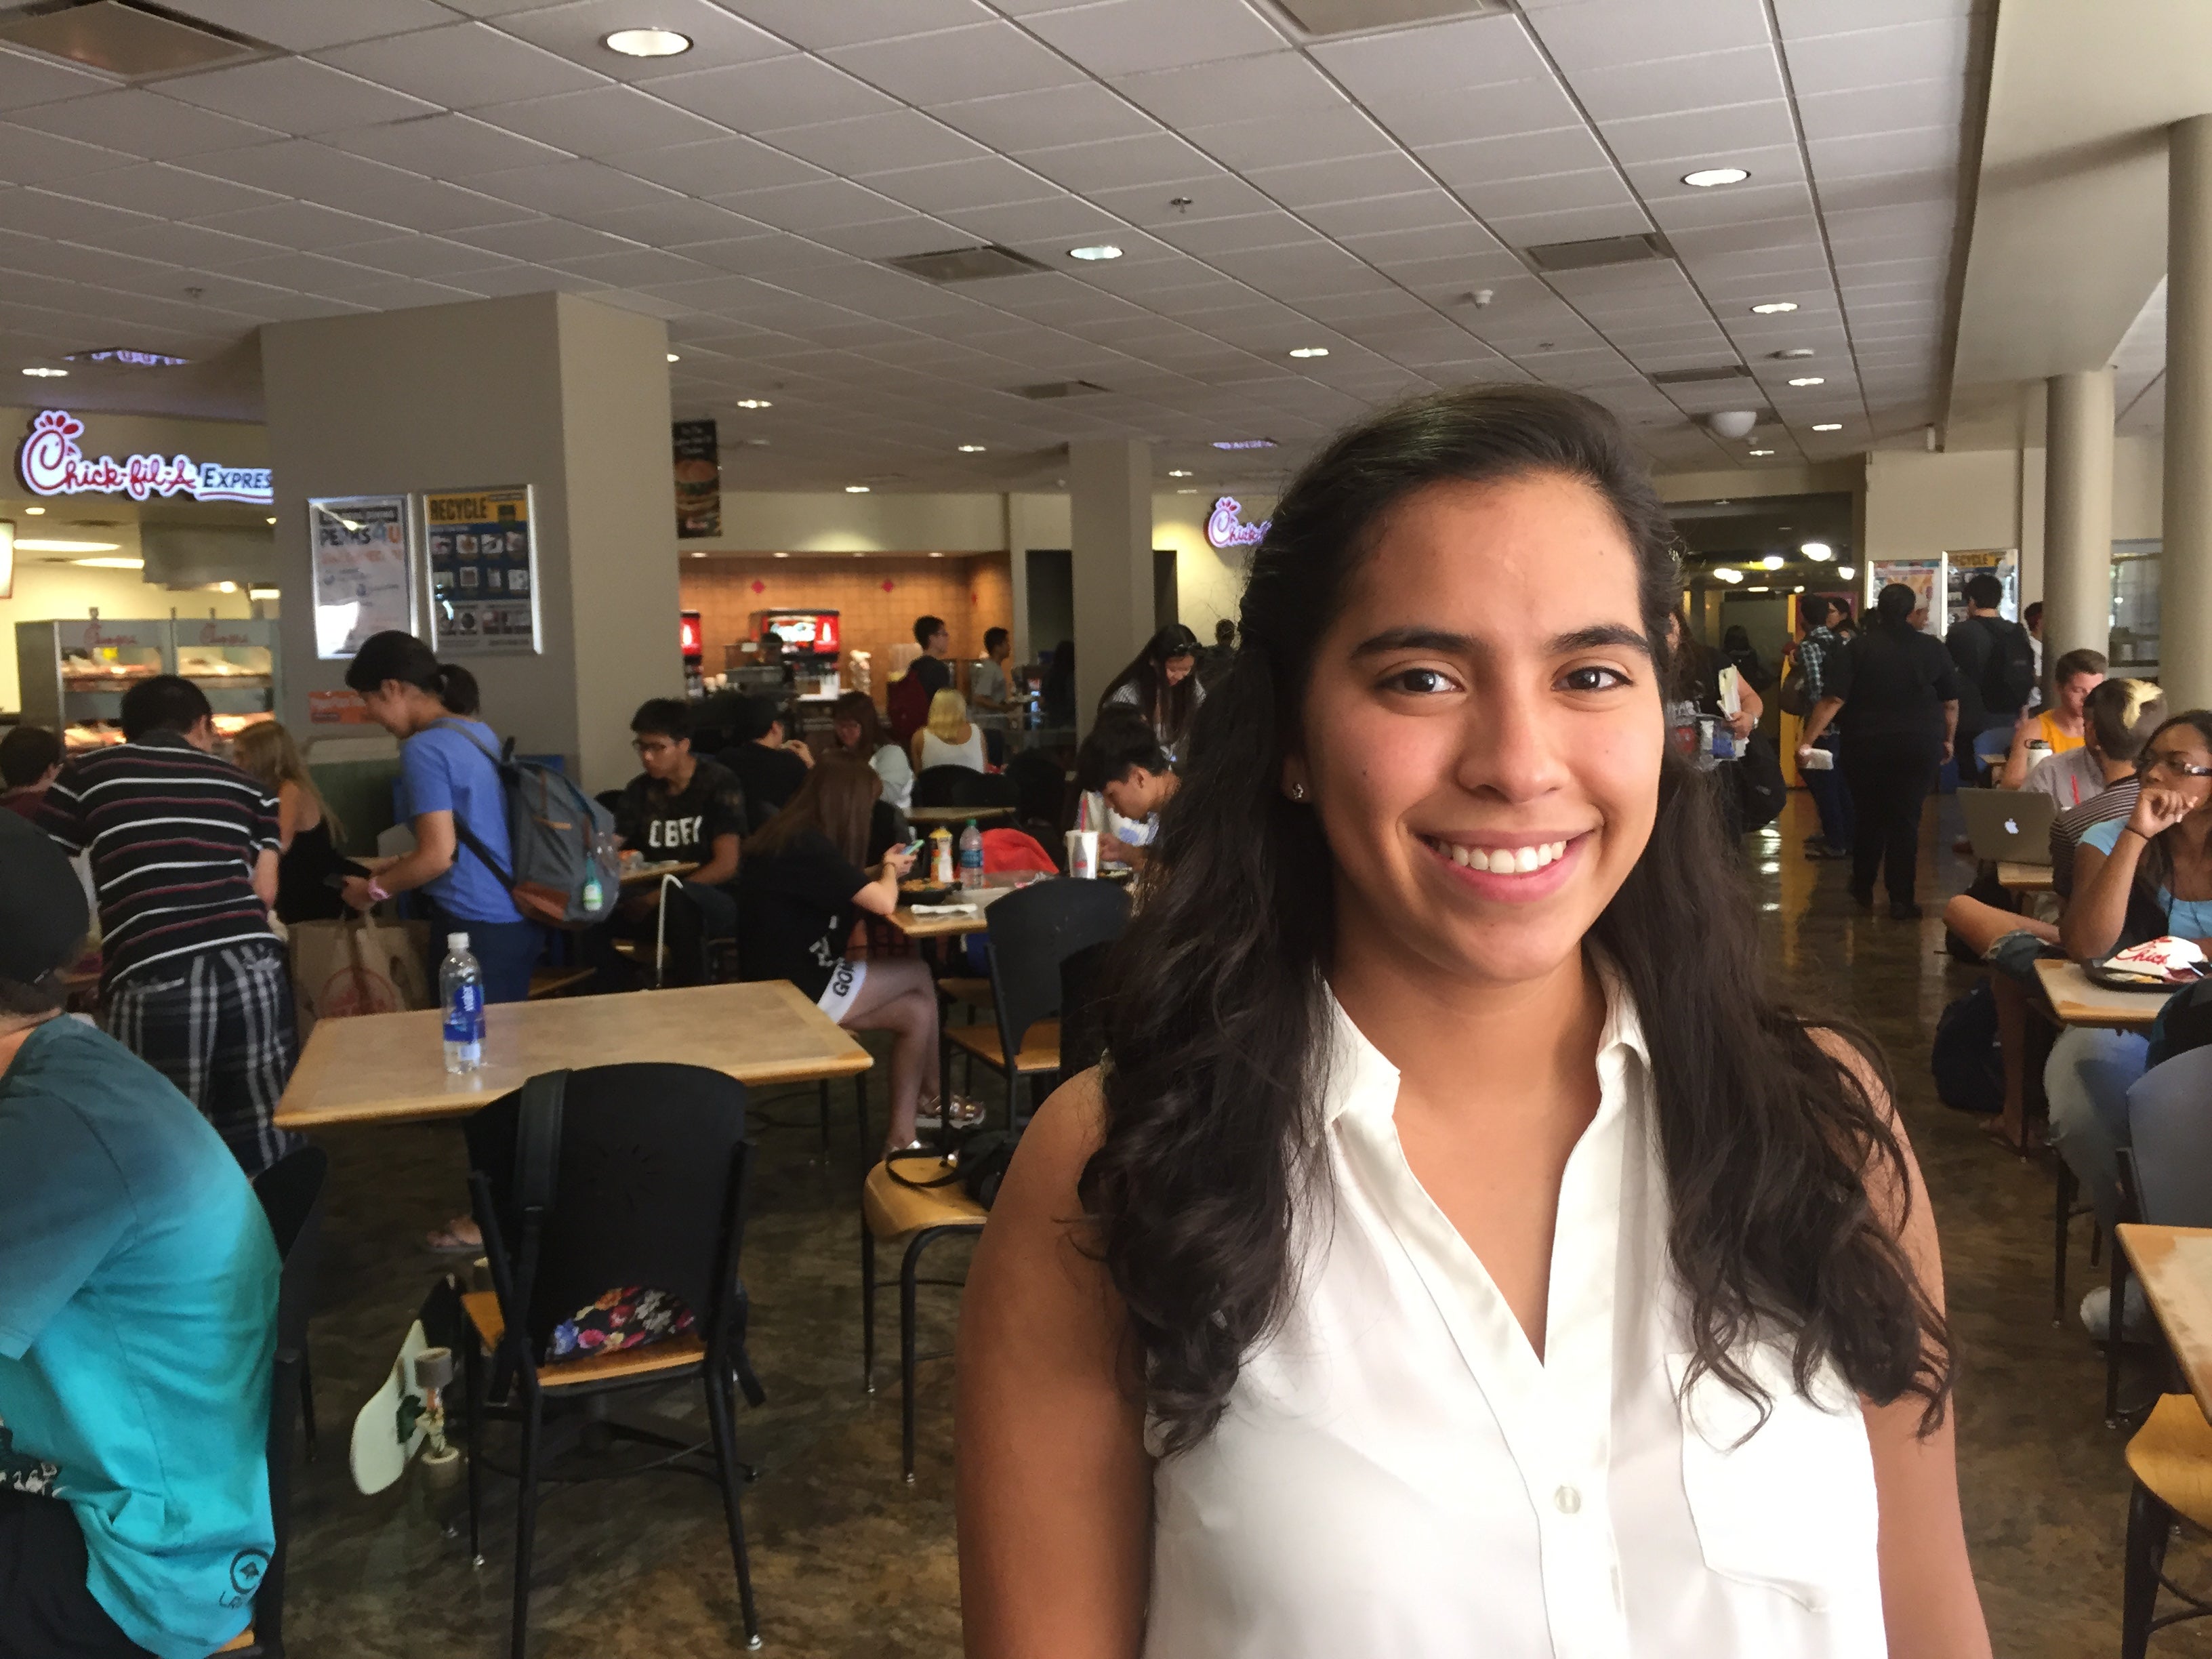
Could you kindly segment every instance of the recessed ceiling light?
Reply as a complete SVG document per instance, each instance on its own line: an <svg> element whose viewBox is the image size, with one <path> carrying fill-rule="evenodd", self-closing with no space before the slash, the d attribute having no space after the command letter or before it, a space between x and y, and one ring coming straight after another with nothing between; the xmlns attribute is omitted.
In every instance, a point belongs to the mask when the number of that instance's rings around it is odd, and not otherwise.
<svg viewBox="0 0 2212 1659"><path fill-rule="evenodd" d="M1833 550L1830 544L1815 541L1809 541L1801 544L1800 552L1805 558L1817 562L1828 561L1833 558Z"/></svg>
<svg viewBox="0 0 2212 1659"><path fill-rule="evenodd" d="M1781 569L1785 562L1780 555L1767 555L1759 561L1761 568L1770 571Z"/></svg>
<svg viewBox="0 0 2212 1659"><path fill-rule="evenodd" d="M60 538L19 538L13 543L16 550L21 551L60 554L100 554L117 551L120 544L112 541Z"/></svg>
<svg viewBox="0 0 2212 1659"><path fill-rule="evenodd" d="M745 398L736 401L734 407L740 410L753 410L766 409L773 406L769 400L756 398Z"/></svg>
<svg viewBox="0 0 2212 1659"><path fill-rule="evenodd" d="M1696 170L1682 176L1682 182L1692 186L1704 188L1737 184L1746 180L1751 176L1746 169L1731 166Z"/></svg>
<svg viewBox="0 0 2212 1659"><path fill-rule="evenodd" d="M1733 585L1742 582L1744 579L1743 573L1740 570L1730 568L1717 568L1711 574L1716 579Z"/></svg>
<svg viewBox="0 0 2212 1659"><path fill-rule="evenodd" d="M1169 469L1168 477L1178 478L1188 477L1194 476L1193 471L1187 469Z"/></svg>
<svg viewBox="0 0 2212 1659"><path fill-rule="evenodd" d="M779 559L785 559L790 556L788 551L775 551L771 556Z"/></svg>
<svg viewBox="0 0 2212 1659"><path fill-rule="evenodd" d="M1814 423L1810 429L1815 432L1830 432L1842 430L1842 422L1831 422Z"/></svg>
<svg viewBox="0 0 2212 1659"><path fill-rule="evenodd" d="M265 522L269 525L274 526L277 522L276 516L271 515L266 518Z"/></svg>
<svg viewBox="0 0 2212 1659"><path fill-rule="evenodd" d="M705 551L695 550L690 552L689 556L696 559L707 556Z"/></svg>
<svg viewBox="0 0 2212 1659"><path fill-rule="evenodd" d="M32 516L39 516L43 515L46 513L47 509L41 506L27 506L24 510L27 514Z"/></svg>
<svg viewBox="0 0 2212 1659"><path fill-rule="evenodd" d="M1793 313L1799 308L1796 302L1784 301L1765 302L1754 305L1749 308L1754 314L1767 315Z"/></svg>
<svg viewBox="0 0 2212 1659"><path fill-rule="evenodd" d="M1816 355L1813 348L1800 347L1778 350L1769 355L1772 359L1779 361L1790 361L1809 359Z"/></svg>
<svg viewBox="0 0 2212 1659"><path fill-rule="evenodd" d="M689 51L694 45L690 38L678 32L656 27L644 27L616 30L603 38L602 46L619 54L644 58L672 57Z"/></svg>
<svg viewBox="0 0 2212 1659"><path fill-rule="evenodd" d="M673 363L681 361L678 354L672 352L667 352L665 356L667 362Z"/></svg>
<svg viewBox="0 0 2212 1659"><path fill-rule="evenodd" d="M1115 259L1122 257L1122 251L1119 246L1110 244L1098 244L1074 247L1068 250L1069 257L1085 261L1102 261Z"/></svg>
<svg viewBox="0 0 2212 1659"><path fill-rule="evenodd" d="M987 447L980 444L970 444L957 445L958 453L986 453Z"/></svg>
<svg viewBox="0 0 2212 1659"><path fill-rule="evenodd" d="M118 556L98 556L77 559L70 562L82 568L139 570L144 568L143 559ZM24 544L18 543L19 549Z"/></svg>
<svg viewBox="0 0 2212 1659"><path fill-rule="evenodd" d="M929 558L940 559L945 556L941 550L931 550L928 554Z"/></svg>
<svg viewBox="0 0 2212 1659"><path fill-rule="evenodd" d="M1820 386L1825 383L1824 377L1815 376L1802 376L1790 378L1788 382L1790 386L1802 388Z"/></svg>
<svg viewBox="0 0 2212 1659"><path fill-rule="evenodd" d="M1800 585L1792 588L1793 593L1799 593L1801 594L1806 591L1803 586Z"/></svg>
<svg viewBox="0 0 2212 1659"><path fill-rule="evenodd" d="M1771 592L1771 586L1761 585L1756 585L1747 587L1744 591L1747 593L1764 593Z"/></svg>
<svg viewBox="0 0 2212 1659"><path fill-rule="evenodd" d="M1856 575L1855 568L1849 565L1838 566L1838 574L1840 578L1846 580L1850 580Z"/></svg>
<svg viewBox="0 0 2212 1659"><path fill-rule="evenodd" d="M1327 357L1329 354L1328 348L1310 346L1291 349L1288 354L1291 358L1306 359Z"/></svg>
<svg viewBox="0 0 2212 1659"><path fill-rule="evenodd" d="M47 367L27 367L21 371L23 375L36 378L66 378L69 373L66 369Z"/></svg>
<svg viewBox="0 0 2212 1659"><path fill-rule="evenodd" d="M1225 451L1260 450L1276 447L1275 441L1264 438L1224 441L1215 441L1211 447Z"/></svg>
<svg viewBox="0 0 2212 1659"><path fill-rule="evenodd" d="M1753 448L1747 453L1752 457L1757 458L1771 456L1775 452L1770 448Z"/></svg>
<svg viewBox="0 0 2212 1659"><path fill-rule="evenodd" d="M274 586L248 586L248 595L250 599L259 600L275 599L281 597L281 589Z"/></svg>
<svg viewBox="0 0 2212 1659"><path fill-rule="evenodd" d="M855 484L844 487L846 494L861 494L871 493L871 487L862 484Z"/></svg>

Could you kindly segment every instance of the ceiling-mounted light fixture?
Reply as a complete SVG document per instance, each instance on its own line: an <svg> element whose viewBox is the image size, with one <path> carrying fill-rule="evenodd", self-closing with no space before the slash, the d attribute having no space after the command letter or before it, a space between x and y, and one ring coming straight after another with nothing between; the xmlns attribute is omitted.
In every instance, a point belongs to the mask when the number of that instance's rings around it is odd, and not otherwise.
<svg viewBox="0 0 2212 1659"><path fill-rule="evenodd" d="M845 493L855 495L871 493L870 487L864 484L855 484L844 486Z"/></svg>
<svg viewBox="0 0 2212 1659"><path fill-rule="evenodd" d="M694 44L690 38L678 32L656 27L643 27L616 30L603 38L602 46L619 54L641 58L673 57L690 51Z"/></svg>
<svg viewBox="0 0 2212 1659"><path fill-rule="evenodd" d="M1752 448L1747 453L1750 457L1756 458L1771 457L1776 452L1771 448Z"/></svg>
<svg viewBox="0 0 2212 1659"><path fill-rule="evenodd" d="M1828 544L1816 541L1808 541L1801 544L1799 551L1806 559L1817 562L1827 562L1834 557L1833 549Z"/></svg>
<svg viewBox="0 0 2212 1659"><path fill-rule="evenodd" d="M966 443L957 447L958 453L986 453L987 447L981 444Z"/></svg>
<svg viewBox="0 0 2212 1659"><path fill-rule="evenodd" d="M1768 555L1762 557L1759 562L1762 568L1771 571L1781 569L1785 562L1780 555Z"/></svg>
<svg viewBox="0 0 2212 1659"><path fill-rule="evenodd" d="M1291 349L1288 354L1291 358L1303 359L1321 358L1329 356L1329 350L1327 347L1310 346Z"/></svg>
<svg viewBox="0 0 2212 1659"><path fill-rule="evenodd" d="M1787 384L1792 387L1803 388L1820 386L1825 383L1824 376L1801 376L1790 379Z"/></svg>
<svg viewBox="0 0 2212 1659"><path fill-rule="evenodd" d="M46 379L67 377L69 370L49 367L28 367L21 369L21 374L28 377Z"/></svg>
<svg viewBox="0 0 2212 1659"><path fill-rule="evenodd" d="M665 354L666 361L671 363L680 362L679 355L672 351Z"/></svg>
<svg viewBox="0 0 2212 1659"><path fill-rule="evenodd" d="M1225 441L1214 441L1212 447L1225 451L1257 450L1277 447L1274 440L1264 438Z"/></svg>
<svg viewBox="0 0 2212 1659"><path fill-rule="evenodd" d="M1168 471L1168 476L1176 478L1183 478L1194 476L1192 471L1188 469L1172 468Z"/></svg>
<svg viewBox="0 0 2212 1659"><path fill-rule="evenodd" d="M1682 176L1682 183L1694 187L1709 188L1745 182L1750 176L1747 170L1733 166L1695 170Z"/></svg>
<svg viewBox="0 0 2212 1659"><path fill-rule="evenodd" d="M1715 579L1732 585L1742 582L1745 578L1741 571L1735 568L1723 567L1717 568L1711 573Z"/></svg>
<svg viewBox="0 0 2212 1659"><path fill-rule="evenodd" d="M1799 308L1796 302L1783 301L1756 303L1749 308L1753 314L1768 315L1793 313Z"/></svg>
<svg viewBox="0 0 2212 1659"><path fill-rule="evenodd" d="M744 398L737 401L733 406L738 410L755 410L765 409L774 406L769 400L757 398Z"/></svg>
<svg viewBox="0 0 2212 1659"><path fill-rule="evenodd" d="M17 538L14 544L18 551L58 554L101 554L117 551L120 544L113 541L50 538Z"/></svg>
<svg viewBox="0 0 2212 1659"><path fill-rule="evenodd" d="M1122 257L1122 249L1110 243L1077 246L1068 250L1069 257L1088 262L1113 260Z"/></svg>
<svg viewBox="0 0 2212 1659"><path fill-rule="evenodd" d="M117 556L104 556L77 559L70 562L75 565L82 568L140 570L145 567L143 559Z"/></svg>
<svg viewBox="0 0 2212 1659"><path fill-rule="evenodd" d="M1799 347L1778 350L1768 355L1773 359L1778 361L1808 360L1817 355L1813 348Z"/></svg>
<svg viewBox="0 0 2212 1659"><path fill-rule="evenodd" d="M1849 565L1838 566L1838 576L1846 580L1853 579L1856 574L1855 568Z"/></svg>
<svg viewBox="0 0 2212 1659"><path fill-rule="evenodd" d="M1724 439L1740 439L1748 434L1758 422L1756 410L1717 410L1700 417L1710 431Z"/></svg>
<svg viewBox="0 0 2212 1659"><path fill-rule="evenodd" d="M1815 432L1832 432L1842 430L1842 423L1836 422L1814 423L1811 429Z"/></svg>

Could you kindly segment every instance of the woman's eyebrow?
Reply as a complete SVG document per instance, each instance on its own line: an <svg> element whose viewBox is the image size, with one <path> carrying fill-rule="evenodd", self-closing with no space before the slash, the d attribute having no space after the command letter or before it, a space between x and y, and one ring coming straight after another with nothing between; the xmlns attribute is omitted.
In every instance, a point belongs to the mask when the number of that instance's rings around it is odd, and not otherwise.
<svg viewBox="0 0 2212 1659"><path fill-rule="evenodd" d="M1354 646L1352 654L1356 658L1407 650L1434 652L1442 654L1464 656L1483 654L1489 647L1471 635L1414 624L1384 630ZM1553 636L1545 646L1546 654L1557 656L1607 647L1630 649L1649 659L1652 654L1650 641L1642 630L1620 624L1596 624Z"/></svg>

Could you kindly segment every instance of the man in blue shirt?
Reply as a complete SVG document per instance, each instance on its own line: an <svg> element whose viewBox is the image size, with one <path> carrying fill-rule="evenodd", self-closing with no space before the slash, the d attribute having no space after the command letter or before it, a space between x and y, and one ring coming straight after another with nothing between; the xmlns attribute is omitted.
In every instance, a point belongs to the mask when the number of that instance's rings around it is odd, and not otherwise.
<svg viewBox="0 0 2212 1659"><path fill-rule="evenodd" d="M167 1079L105 1034L64 1016L56 972L79 951L89 920L82 890L60 849L13 814L0 814L0 1165L15 1176L0 1208L0 1659L204 1659L245 1629L274 1541L264 1455L279 1273L276 1249L254 1194L217 1133Z"/></svg>

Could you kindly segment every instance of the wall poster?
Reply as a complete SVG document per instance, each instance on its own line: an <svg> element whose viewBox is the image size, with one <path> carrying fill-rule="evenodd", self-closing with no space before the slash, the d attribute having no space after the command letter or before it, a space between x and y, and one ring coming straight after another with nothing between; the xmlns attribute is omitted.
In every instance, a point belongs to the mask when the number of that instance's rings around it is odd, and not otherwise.
<svg viewBox="0 0 2212 1659"><path fill-rule="evenodd" d="M317 656L324 659L349 659L368 636L384 630L415 630L415 579L409 496L400 495L310 499L307 503L310 532Z"/></svg>
<svg viewBox="0 0 2212 1659"><path fill-rule="evenodd" d="M433 644L441 654L521 654L538 652L537 591L531 490L525 487L424 493L424 521L431 575Z"/></svg>
<svg viewBox="0 0 2212 1659"><path fill-rule="evenodd" d="M1948 586L1945 557L1940 556L1931 559L1911 559L1870 562L1868 566L1868 590L1865 598L1865 611L1871 615L1875 601L1885 586L1897 583L1913 589L1917 602L1912 618L1915 628L1942 636L1947 623L1940 602Z"/></svg>
<svg viewBox="0 0 2212 1659"><path fill-rule="evenodd" d="M715 538L722 533L717 422L708 419L674 422L672 427L678 538Z"/></svg>

